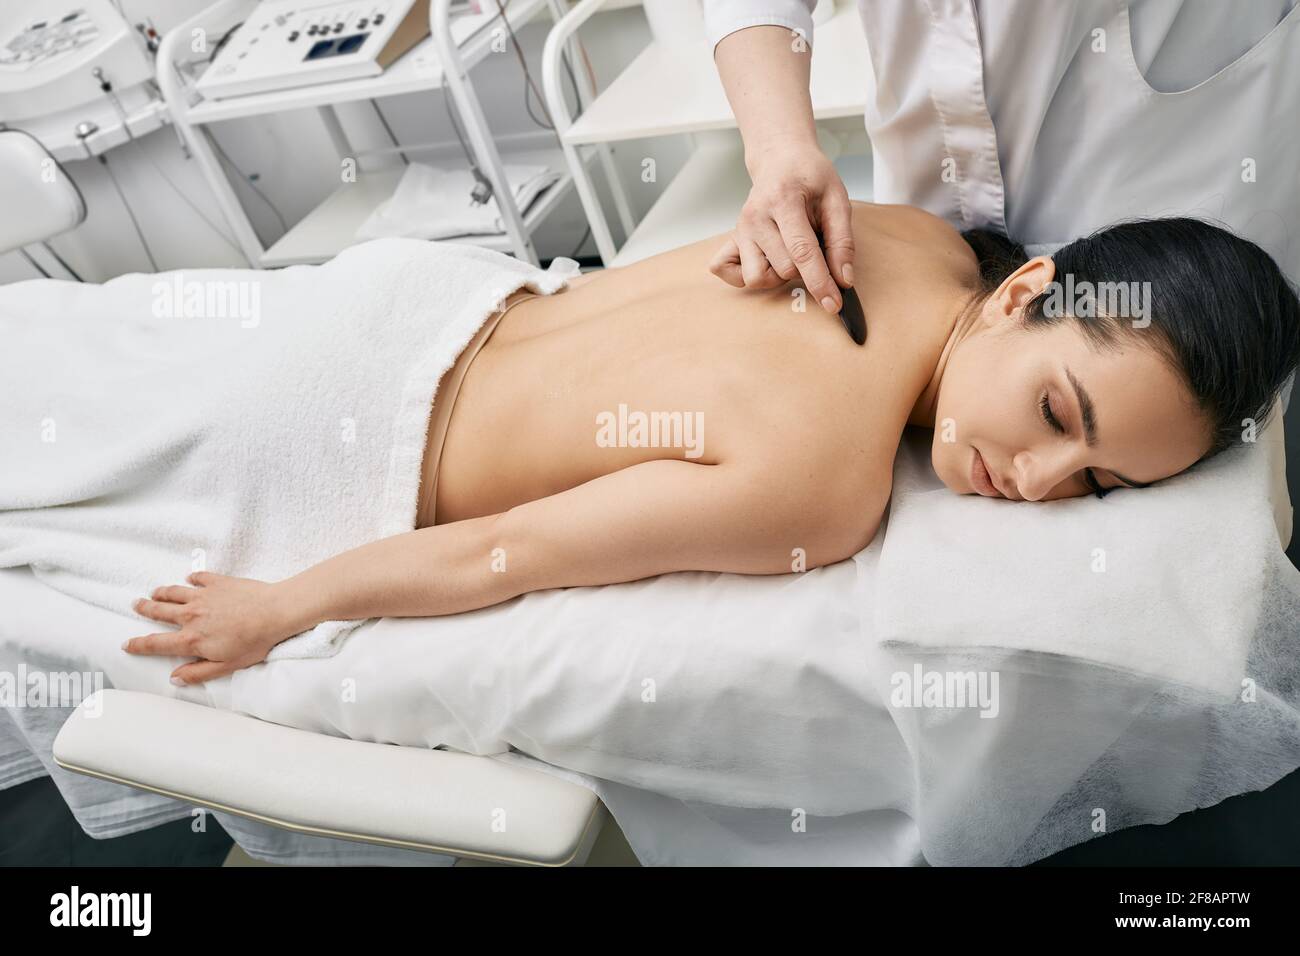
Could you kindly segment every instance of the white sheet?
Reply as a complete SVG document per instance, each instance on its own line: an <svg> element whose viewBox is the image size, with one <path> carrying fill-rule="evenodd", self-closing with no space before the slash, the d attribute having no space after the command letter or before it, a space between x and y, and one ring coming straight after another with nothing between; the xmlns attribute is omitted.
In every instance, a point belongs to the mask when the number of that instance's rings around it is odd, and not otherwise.
<svg viewBox="0 0 1300 956"><path fill-rule="evenodd" d="M35 599L14 571L0 573L0 597L16 609L0 620L0 660L80 661L104 666L111 685L181 696L312 730L404 745L443 746L531 764L584 782L605 800L643 863L910 863L924 858L932 863L1023 863L1120 827L1168 820L1178 813L1270 784L1300 763L1300 725L1294 701L1299 665L1294 634L1260 624L1249 660L1260 691L1243 718L1240 702L1156 675L1078 656L910 633L904 642L876 632L874 607L889 615L882 550L908 551L892 515L881 535L854 560L798 576L757 578L683 573L631 584L540 592L488 609L441 620L386 619L361 626L332 659L273 661L204 686L177 691L165 682L173 661L132 658L114 648L139 625L51 594ZM919 664L926 670L995 669L1000 673L1000 713L986 720L973 709L890 707L891 678ZM223 819L252 853L287 860L355 859L243 821ZM939 487L927 467L922 434L910 435L896 470L898 515ZM31 744L46 756L59 720L14 711ZM1262 615L1278 625L1300 597L1290 606L1279 600ZM92 783L78 783L91 794L91 818L106 800ZM116 808L150 803L133 795Z"/></svg>
<svg viewBox="0 0 1300 956"><path fill-rule="evenodd" d="M1291 527L1284 481L1281 420L1275 418L1252 445L1241 446L1151 488L1031 506L933 491L926 444L908 443L900 453L890 525L880 563L870 670L883 697L899 694L892 712L910 751L915 782L907 812L920 823L923 850L930 863L1026 863L1066 846L1130 825L1166 822L1180 813L1270 785L1300 766L1300 575L1281 550ZM940 706L914 706L907 694L918 684L962 686L991 687L993 707L964 706L955 693Z"/></svg>
<svg viewBox="0 0 1300 956"><path fill-rule="evenodd" d="M443 169L419 163L409 163L392 196L377 207L356 231L357 239L400 237L420 239L442 239L460 236L504 233L505 229L495 197L480 205L472 204L470 196L476 182L470 171L461 169ZM523 215L539 194L560 179L560 173L541 165L508 164L503 168L517 208Z"/></svg>
<svg viewBox="0 0 1300 956"><path fill-rule="evenodd" d="M103 670L109 685L184 696L306 729L412 746L443 746L515 760L509 749L586 776L654 862L883 860L914 859L919 846L931 863L1023 863L1094 835L1099 810L1108 829L1160 820L1272 782L1300 764L1300 579L1269 530L1268 472L1261 459L1227 458L1153 489L1054 505L1012 505L950 495L929 470L925 433L909 436L896 465L892 515L881 536L853 561L791 577L677 574L634 584L543 592L451 619L371 621L357 629L334 658L291 660L292 640L269 662L205 686L176 691L165 679L178 660L131 658L118 644L154 627L125 613L131 597L188 572L195 533L210 540L208 566L268 578L307 563L305 530L319 558L339 549L328 525L341 513L349 535L367 540L408 527L414 513L419 452L433 384L500 295L525 283L552 292L564 279L485 251L457 247L458 277L509 276L511 283L440 300L437 269L420 271L423 246L393 239L348 251L328 266L254 275L265 287L265 334L310 331L280 317L316 302L319 320L374 329L377 315L405 323L425 351L403 357L385 416L368 437L393 455L365 456L387 478L362 480L337 467L312 472L317 483L339 477L339 489L293 498L297 467L266 488L176 484L166 457L205 448L205 425L166 406L166 389L137 374L184 343L141 320L142 297L155 277L125 277L100 289L34 282L5 289L0 304L10 329L48 342L20 354L63 356L55 331L77 327L134 374L124 385L110 380L117 366L82 354L61 370L9 362L27 407L6 406L0 424L27 440L46 414L31 401L56 374L100 432L59 432L109 451L129 468L94 472L97 460L68 451L86 470L52 468L31 449L32 471L0 475L12 510L0 512L0 542L10 563L33 562L37 575L105 611L51 590L23 569L3 573L11 593L0 622L0 660L8 668ZM891 699L898 676L920 673L999 675L999 710L992 720L969 706L911 707ZM221 387L214 393L285 429L340 424L331 389L337 368L299 367L311 387L272 412L255 404L278 395ZM14 781L48 766L57 710L10 708L0 778ZM136 827L135 814L168 811L79 781L86 827ZM262 833L263 853L307 859L365 859L370 850L309 847ZM1088 565L1095 536L1112 557L1105 588L1081 584L1070 559ZM211 400L207 408L232 442L240 419ZM118 546L144 544L145 561L121 561ZM333 504L303 518L304 502ZM117 404L96 409L93 388ZM144 491L126 478L151 478Z"/></svg>
<svg viewBox="0 0 1300 956"><path fill-rule="evenodd" d="M548 272L494 251L462 244L387 238L349 248L326 264L273 271L213 270L122 276L99 286L39 279L0 288L0 339L15 345L0 351L0 446L17 466L0 467L0 567L32 566L43 582L97 606L128 613L135 600L204 568L264 580L280 580L348 549L413 529L430 412L439 380L494 308L518 288L553 294L578 270L573 259L557 258ZM327 621L274 647L271 659L332 654L355 622Z"/></svg>
<svg viewBox="0 0 1300 956"><path fill-rule="evenodd" d="M796 577L763 578L683 573L632 584L534 593L495 608L439 619L385 619L358 627L335 657L271 662L196 688L176 689L166 682L175 660L136 657L116 650L122 638L140 632L140 623L76 601L41 584L24 569L0 570L0 603L14 610L0 617L0 665L12 672L20 662L47 670L102 669L106 685L178 696L314 730L412 746L444 746L525 763L588 785L603 798L643 863L906 864L919 861L917 829L905 815L887 806L905 798L907 754L865 671L857 609L871 589L878 546L851 561ZM185 813L168 800L54 769L54 777L84 828L99 837L117 835ZM390 862L385 850L315 840L220 814L216 816L252 855L283 862ZM7 738L0 723L0 757L1 778L35 752L49 768L51 743L68 710L10 710L22 734ZM515 747L579 772L557 768L509 748ZM654 701L646 700L646 679L654 682Z"/></svg>

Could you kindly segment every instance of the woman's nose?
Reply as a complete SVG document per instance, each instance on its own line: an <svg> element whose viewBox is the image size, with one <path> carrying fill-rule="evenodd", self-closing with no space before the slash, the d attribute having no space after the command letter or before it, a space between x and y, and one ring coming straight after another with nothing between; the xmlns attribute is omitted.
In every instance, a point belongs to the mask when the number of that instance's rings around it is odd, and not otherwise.
<svg viewBox="0 0 1300 956"><path fill-rule="evenodd" d="M1060 449L1045 453L1023 451L1013 458L1013 470L1018 492L1025 501L1041 501L1055 488L1070 477L1080 466L1077 460L1078 454L1072 449Z"/></svg>
<svg viewBox="0 0 1300 956"><path fill-rule="evenodd" d="M1015 486L1014 491L1023 499L1029 501L1037 501L1047 490L1039 490L1040 481L1038 477L1042 469L1029 453L1023 452L1013 457L1013 475Z"/></svg>

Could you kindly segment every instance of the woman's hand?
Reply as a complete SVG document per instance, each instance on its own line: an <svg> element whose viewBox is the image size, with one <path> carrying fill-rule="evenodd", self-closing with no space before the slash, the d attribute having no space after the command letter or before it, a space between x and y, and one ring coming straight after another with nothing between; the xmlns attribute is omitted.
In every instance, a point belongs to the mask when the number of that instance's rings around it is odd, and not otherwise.
<svg viewBox="0 0 1300 956"><path fill-rule="evenodd" d="M178 667L172 674L172 682L180 685L200 683L261 662L275 645L310 626L304 621L296 620L280 585L207 572L195 572L186 579L193 587L175 585L157 588L148 599L139 599L133 608L145 617L181 628L177 630L128 639L122 649L135 654L196 657L201 659Z"/></svg>
<svg viewBox="0 0 1300 956"><path fill-rule="evenodd" d="M839 313L843 300L832 273L844 287L853 285L852 263L854 255L851 206L846 189L831 161L815 145L779 148L747 161L753 184L736 227L709 265L712 273L735 287L759 289L775 288L798 276L811 294L828 312Z"/></svg>

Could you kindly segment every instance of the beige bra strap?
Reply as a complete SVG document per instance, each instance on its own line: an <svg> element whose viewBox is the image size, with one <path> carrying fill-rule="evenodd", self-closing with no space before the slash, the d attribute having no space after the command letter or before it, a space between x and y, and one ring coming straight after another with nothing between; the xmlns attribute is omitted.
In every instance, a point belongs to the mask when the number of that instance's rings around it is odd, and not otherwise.
<svg viewBox="0 0 1300 956"><path fill-rule="evenodd" d="M417 512L417 527L431 526L435 519L437 485L442 453L456 399L464 379L477 354L493 333L501 320L515 305L530 298L537 297L538 293L528 293L512 301L503 309L490 314L445 376L434 399L427 439L427 449L433 460L424 464L424 472L431 475L426 487L422 487Z"/></svg>

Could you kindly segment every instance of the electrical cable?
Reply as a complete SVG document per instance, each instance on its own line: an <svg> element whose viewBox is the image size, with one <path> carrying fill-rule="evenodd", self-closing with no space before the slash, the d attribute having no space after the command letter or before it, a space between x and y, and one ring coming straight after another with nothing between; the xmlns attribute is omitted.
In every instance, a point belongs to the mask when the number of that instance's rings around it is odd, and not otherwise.
<svg viewBox="0 0 1300 956"><path fill-rule="evenodd" d="M534 122L546 129L554 131L554 122L541 95L537 90L523 56L520 45L505 12L505 8L500 0L495 0L499 15L510 36L514 50L523 70L526 84L525 97L525 107ZM550 124L541 123L532 113L528 98L529 89L537 96Z"/></svg>
<svg viewBox="0 0 1300 956"><path fill-rule="evenodd" d="M387 133L394 147L398 147L398 154L402 159L406 165L410 166L410 161L405 152L401 150L399 142L393 130L381 109L375 99L371 98L370 102Z"/></svg>
<svg viewBox="0 0 1300 956"><path fill-rule="evenodd" d="M495 0L499 18L505 26L510 36L511 43L519 60L525 79L524 109L535 124L551 131L559 142L559 133L555 131L553 122L549 125L539 120L533 112L529 96L530 89L535 93L536 87L522 53L520 45L506 14L506 8L512 0L506 0L505 5L499 0ZM444 100L455 132L471 168L471 172L477 182L473 195L474 201L482 203L493 197L494 190L490 181L479 169L465 142L455 117L452 113L447 89L444 85ZM561 59L568 73L574 92L575 100L580 103L575 75L567 57L562 54Z"/></svg>
<svg viewBox="0 0 1300 956"><path fill-rule="evenodd" d="M153 272L158 273L159 269L156 260L132 209L112 168L107 159L106 154L102 153L97 157L106 170L124 208L133 225L138 238L150 263Z"/></svg>
<svg viewBox="0 0 1300 956"><path fill-rule="evenodd" d="M523 68L525 75L524 106L526 111L535 124L542 128L555 132L553 125L548 125L537 118L532 109L531 94L535 89L525 62ZM569 80L577 110L575 119L582 114L581 99L572 65L567 55L562 55L561 59ZM546 116L550 116L549 111Z"/></svg>
<svg viewBox="0 0 1300 956"><path fill-rule="evenodd" d="M214 135L209 134L209 139L218 154L238 175L253 192L267 205L279 221L282 228L286 234L289 230L286 220L275 205L261 190L252 179L244 174L240 168L226 152Z"/></svg>
<svg viewBox="0 0 1300 956"><path fill-rule="evenodd" d="M18 251L23 258L27 260L29 264L33 266L44 278L52 278L49 272L33 257L29 254L25 248L19 248Z"/></svg>
<svg viewBox="0 0 1300 956"><path fill-rule="evenodd" d="M591 236L591 227L589 223L583 236L577 246L568 258L577 259L583 247Z"/></svg>
<svg viewBox="0 0 1300 956"><path fill-rule="evenodd" d="M228 246L242 257L244 253L235 240L229 236L206 215L203 211L175 182L159 164L145 150L138 142L136 146L138 151L178 197L224 241Z"/></svg>
<svg viewBox="0 0 1300 956"><path fill-rule="evenodd" d="M506 8L512 0L495 0L498 16L507 29L525 79L524 102L525 110L536 125L552 132L559 143L558 132L532 77L520 45L506 14ZM476 182L475 197L482 195L481 202L485 202L493 196L494 191L491 183L478 167L477 163L467 143L451 102L451 94L448 85L442 84L444 104L451 126ZM568 56L562 52L561 60L568 76L579 115L582 111L580 95L573 66ZM398 141L378 104L371 101L394 146L399 146ZM550 123L542 122L533 111L529 93L537 96ZM575 253L574 258L590 236L591 229L589 224ZM583 56L590 77L593 71L584 49ZM399 149L399 154L409 166L409 159Z"/></svg>
<svg viewBox="0 0 1300 956"><path fill-rule="evenodd" d="M495 0L499 13L509 33L525 79L524 106L529 116L539 127L555 132L553 120L537 87L522 53L522 49L505 14L500 0ZM572 64L566 54L561 53L561 61L569 78L574 96L574 100L581 116L581 100ZM549 122L542 122L533 112L530 96L535 96L541 104ZM586 62L590 76L591 74L590 61ZM584 49L584 61L586 56Z"/></svg>
<svg viewBox="0 0 1300 956"><path fill-rule="evenodd" d="M493 186L488 178L479 168L465 140L451 104L451 95L448 87L443 85L443 100L450 121L463 153L469 165L471 174L475 181L475 185L471 192L471 205L481 205L492 199L494 194Z"/></svg>
<svg viewBox="0 0 1300 956"><path fill-rule="evenodd" d="M475 167L476 163L466 143L456 116L452 108L450 91L448 87L443 86L444 104L454 132L465 156L471 167Z"/></svg>
<svg viewBox="0 0 1300 956"><path fill-rule="evenodd" d="M78 282L83 281L81 277L64 259L53 247L49 241L45 241L41 243L45 249L60 265L64 269Z"/></svg>
<svg viewBox="0 0 1300 956"><path fill-rule="evenodd" d="M555 128L554 121L532 77L518 40L505 14L505 10L500 0L495 0L499 15L508 31L525 80L524 99L524 109L536 125L552 132L560 143L559 133ZM561 52L561 61L566 71L572 89L577 115L581 115L582 111L581 98L573 66L567 53ZM533 111L530 95L535 95L545 111L549 123L541 121ZM576 259L591 235L591 227L589 223L575 250L569 257ZM594 87L594 73L583 49L583 58Z"/></svg>
<svg viewBox="0 0 1300 956"><path fill-rule="evenodd" d="M206 61L211 62L217 55L225 45L236 30L237 30L243 25L244 21L240 21L228 29L218 41ZM194 62L204 62L202 59Z"/></svg>

